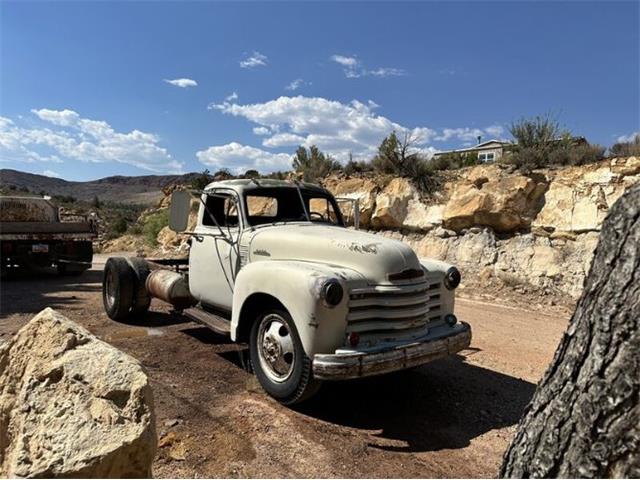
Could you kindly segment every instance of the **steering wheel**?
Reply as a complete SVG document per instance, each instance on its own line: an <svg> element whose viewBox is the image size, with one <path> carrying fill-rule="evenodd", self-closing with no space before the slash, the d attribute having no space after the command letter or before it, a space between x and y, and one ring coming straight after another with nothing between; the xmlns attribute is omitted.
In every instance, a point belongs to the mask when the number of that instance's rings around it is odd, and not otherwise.
<svg viewBox="0 0 640 480"><path fill-rule="evenodd" d="M326 220L323 214L319 212L316 212L313 211L309 212L309 214L310 219L313 220L314 215L320 221L326 221Z"/></svg>

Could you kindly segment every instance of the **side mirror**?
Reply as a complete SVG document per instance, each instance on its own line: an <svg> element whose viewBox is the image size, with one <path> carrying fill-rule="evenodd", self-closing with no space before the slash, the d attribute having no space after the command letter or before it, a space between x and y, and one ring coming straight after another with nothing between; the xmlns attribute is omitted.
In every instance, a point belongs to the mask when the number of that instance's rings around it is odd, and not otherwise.
<svg viewBox="0 0 640 480"><path fill-rule="evenodd" d="M177 233L184 232L187 228L191 204L191 194L187 191L173 191L171 198L171 203L169 217L169 228Z"/></svg>

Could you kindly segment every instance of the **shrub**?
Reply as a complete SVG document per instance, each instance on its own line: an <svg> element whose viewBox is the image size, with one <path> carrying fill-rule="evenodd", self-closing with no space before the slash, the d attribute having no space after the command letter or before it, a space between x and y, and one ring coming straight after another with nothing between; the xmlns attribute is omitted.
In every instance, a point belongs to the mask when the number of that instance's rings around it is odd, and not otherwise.
<svg viewBox="0 0 640 480"><path fill-rule="evenodd" d="M632 141L626 142L620 142L616 143L611 147L609 152L611 156L636 156L640 155L640 134L636 134Z"/></svg>
<svg viewBox="0 0 640 480"><path fill-rule="evenodd" d="M163 209L147 217L143 226L142 227L142 232L147 243L152 246L157 246L157 236L160 231L163 228L168 225L169 215L168 209Z"/></svg>
<svg viewBox="0 0 640 480"><path fill-rule="evenodd" d="M604 158L605 148L599 145L581 144L576 145L566 144L549 152L548 163L550 165L564 166L567 165L582 165L595 162Z"/></svg>
<svg viewBox="0 0 640 480"><path fill-rule="evenodd" d="M365 160L354 160L350 155L350 158L343 168L344 173L348 175L352 175L360 173L364 173L368 172L373 171L373 165L369 162Z"/></svg>
<svg viewBox="0 0 640 480"><path fill-rule="evenodd" d="M340 163L335 160L330 156L323 153L319 150L317 146L313 145L307 150L304 146L298 147L292 165L295 171L303 174L303 180L310 182L314 182L327 176L328 174L341 168Z"/></svg>
<svg viewBox="0 0 640 480"><path fill-rule="evenodd" d="M433 185L433 169L429 162L426 158L413 148L416 141L409 133L406 133L401 141L394 131L382 141L378 149L378 152L371 162L375 172L410 178L418 188L425 192L430 190Z"/></svg>
<svg viewBox="0 0 640 480"><path fill-rule="evenodd" d="M209 183L213 181L213 177L211 175L209 170L205 168L205 170L191 181L191 188L198 190L203 190Z"/></svg>
<svg viewBox="0 0 640 480"><path fill-rule="evenodd" d="M549 166L580 165L601 160L604 156L604 148L598 145L591 145L581 138L574 138L569 131L560 127L559 123L548 115L538 116L531 119L522 119L511 124L509 131L517 143L511 147L511 153L506 157L506 161L513 164L519 169L525 171L530 171L534 169Z"/></svg>
<svg viewBox="0 0 640 480"><path fill-rule="evenodd" d="M260 178L260 174L257 170L253 169L250 169L245 172L243 176L244 178L248 178L253 179Z"/></svg>
<svg viewBox="0 0 640 480"><path fill-rule="evenodd" d="M467 153L461 152L451 152L432 158L429 162L429 164L433 170L450 170L457 169L468 166L477 165L479 162L477 152L471 152Z"/></svg>

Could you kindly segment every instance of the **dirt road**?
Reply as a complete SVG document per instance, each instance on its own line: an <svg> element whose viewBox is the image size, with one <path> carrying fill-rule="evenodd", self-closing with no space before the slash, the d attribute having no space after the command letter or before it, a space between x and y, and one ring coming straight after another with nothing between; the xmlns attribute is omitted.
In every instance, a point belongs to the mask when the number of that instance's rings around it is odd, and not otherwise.
<svg viewBox="0 0 640 480"><path fill-rule="evenodd" d="M205 329L170 314L169 309L154 301L151 313L136 326L114 323L104 314L101 299L101 274L105 257L96 256L94 268L80 277L59 277L55 274L20 277L2 281L0 288L0 339L7 339L43 307L51 306L92 331L95 335L138 358L150 373L154 393L161 446L153 470L157 477L494 477L521 413L534 392L535 386L550 360L569 319L565 315L559 317L460 298L457 304L457 315L472 325L474 336L471 347L454 358L435 362L411 371L376 378L325 385L316 398L294 410L282 407L262 393L256 381L237 366L237 347Z"/></svg>

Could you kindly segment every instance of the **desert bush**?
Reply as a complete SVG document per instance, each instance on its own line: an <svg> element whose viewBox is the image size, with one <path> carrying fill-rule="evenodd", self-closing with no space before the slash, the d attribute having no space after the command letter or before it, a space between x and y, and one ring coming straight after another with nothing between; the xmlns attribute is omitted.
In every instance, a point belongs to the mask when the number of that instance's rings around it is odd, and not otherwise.
<svg viewBox="0 0 640 480"><path fill-rule="evenodd" d="M549 153L548 160L549 165L563 166L572 165L576 166L595 162L604 158L605 148L599 145L585 144L576 145L568 144L563 145L553 150Z"/></svg>
<svg viewBox="0 0 640 480"><path fill-rule="evenodd" d="M414 148L416 141L409 133L405 133L401 141L394 131L382 141L378 148L378 152L372 161L373 170L378 173L387 174L404 177L411 179L416 186L424 192L430 191L433 186L433 169L426 157Z"/></svg>
<svg viewBox="0 0 640 480"><path fill-rule="evenodd" d="M323 153L319 150L317 146L313 145L308 149L303 146L298 147L292 165L296 172L302 173L304 181L314 182L327 176L328 174L341 168L340 163L335 160L330 156Z"/></svg>
<svg viewBox="0 0 640 480"><path fill-rule="evenodd" d="M632 141L626 142L617 142L610 148L609 153L612 156L618 156L622 157L627 156L636 156L640 155L640 134L636 134Z"/></svg>
<svg viewBox="0 0 640 480"><path fill-rule="evenodd" d="M251 170L248 170L244 173L243 178L249 178L251 179L260 178L261 175L260 174L257 170L253 169L249 169Z"/></svg>
<svg viewBox="0 0 640 480"><path fill-rule="evenodd" d="M160 231L163 228L168 225L169 215L168 217L169 209L164 209L148 216L145 220L142 230L145 240L150 246L157 246L157 236Z"/></svg>
<svg viewBox="0 0 640 480"><path fill-rule="evenodd" d="M510 154L505 157L505 161L514 165L522 171L530 171L536 168L551 166L578 165L594 162L603 159L605 149L598 145L590 145L583 139L573 137L571 132L561 127L559 123L548 115L538 116L531 119L522 119L511 124L509 130L516 142L511 148Z"/></svg>
<svg viewBox="0 0 640 480"><path fill-rule="evenodd" d="M451 152L432 158L429 162L430 167L434 170L452 170L475 165L479 163L477 152L470 152L466 153L462 152Z"/></svg>
<svg viewBox="0 0 640 480"><path fill-rule="evenodd" d="M206 169L201 173L197 175L191 182L191 188L198 190L203 190L209 183L213 181L213 177L208 169Z"/></svg>
<svg viewBox="0 0 640 480"><path fill-rule="evenodd" d="M373 165L369 162L365 160L354 160L351 156L343 168L344 173L348 175L352 175L356 174L369 172L373 171Z"/></svg>

